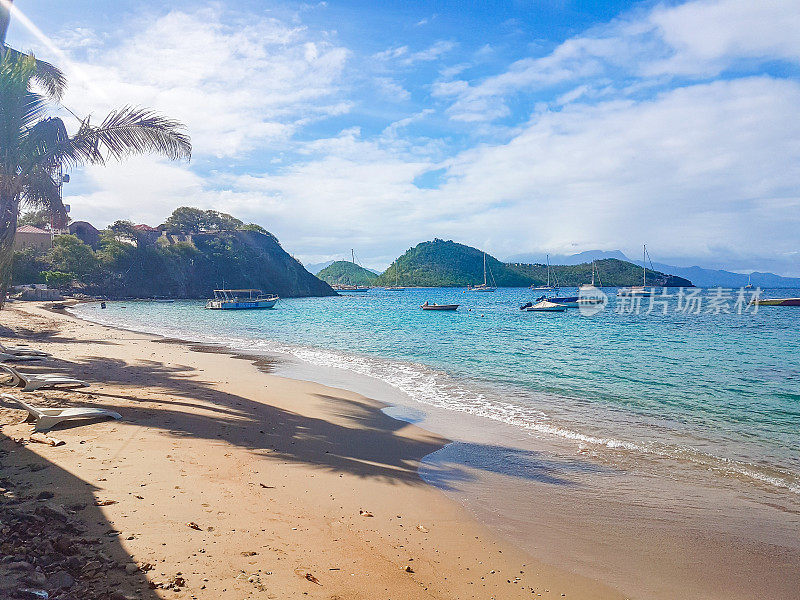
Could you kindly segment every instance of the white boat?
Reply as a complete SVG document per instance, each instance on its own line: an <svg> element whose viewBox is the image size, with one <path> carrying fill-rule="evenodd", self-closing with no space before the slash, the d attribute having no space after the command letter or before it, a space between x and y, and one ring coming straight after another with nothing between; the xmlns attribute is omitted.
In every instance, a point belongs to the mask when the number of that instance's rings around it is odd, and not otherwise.
<svg viewBox="0 0 800 600"><path fill-rule="evenodd" d="M484 283L476 286L468 286L468 291L477 292L496 292L496 285L489 286L487 280L487 273L486 254L484 251L483 256L483 269ZM494 285L497 283L494 280L493 274L491 273L491 269L489 269L489 273L491 276Z"/></svg>
<svg viewBox="0 0 800 600"><path fill-rule="evenodd" d="M434 303L432 304L426 301L421 307L423 310L444 311L454 311L458 309L460 305L456 304L442 304L442 305Z"/></svg>
<svg viewBox="0 0 800 600"><path fill-rule="evenodd" d="M648 296L654 293L655 289L646 287L646 264L647 254L646 245L643 245L643 282L642 286L635 286L620 288L617 293L617 296Z"/></svg>
<svg viewBox="0 0 800 600"><path fill-rule="evenodd" d="M588 290L597 288L596 282L602 288L602 283L600 282L599 271L594 260L592 262L592 268L591 283L586 284L582 284L579 289L582 290Z"/></svg>
<svg viewBox="0 0 800 600"><path fill-rule="evenodd" d="M405 288L399 286L399 271L398 273L399 265L399 257L395 263L395 280L396 278L395 286L390 286L384 287L385 290L390 291L404 291Z"/></svg>
<svg viewBox="0 0 800 600"><path fill-rule="evenodd" d="M754 287L752 283L751 282L751 275L753 274L749 274L748 277L748 281L747 285L744 286L744 289L753 289Z"/></svg>
<svg viewBox="0 0 800 600"><path fill-rule="evenodd" d="M547 284L544 286L531 286L531 290L535 290L552 291L557 292L559 287L551 285L551 278L549 258L549 254L546 255L547 265Z"/></svg>
<svg viewBox="0 0 800 600"><path fill-rule="evenodd" d="M524 309L525 311L530 312L561 312L566 311L567 307L564 305L551 302L546 300L543 300L531 306Z"/></svg>
<svg viewBox="0 0 800 600"><path fill-rule="evenodd" d="M214 298L207 301L205 308L215 310L236 310L259 309L272 309L280 298L276 295L264 295L259 289L220 289L214 291Z"/></svg>

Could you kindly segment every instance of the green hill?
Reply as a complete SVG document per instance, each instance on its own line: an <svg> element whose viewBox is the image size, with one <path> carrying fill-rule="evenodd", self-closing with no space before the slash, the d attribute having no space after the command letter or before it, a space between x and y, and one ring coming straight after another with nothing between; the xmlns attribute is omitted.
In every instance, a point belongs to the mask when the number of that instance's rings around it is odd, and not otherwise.
<svg viewBox="0 0 800 600"><path fill-rule="evenodd" d="M316 276L320 279L331 285L372 286L379 275L352 262L346 261L336 261L319 272Z"/></svg>
<svg viewBox="0 0 800 600"><path fill-rule="evenodd" d="M603 259L595 262L599 275L599 281L595 280L595 285L599 286L614 287L642 285L642 267L635 264L617 259ZM551 283L564 287L577 287L592 280L592 263L583 263L576 265L551 265ZM509 264L508 267L531 281L531 284L542 285L547 281L547 267L543 264ZM647 269L647 285L651 285L671 287L691 287L692 283L688 280L649 269Z"/></svg>
<svg viewBox="0 0 800 600"><path fill-rule="evenodd" d="M390 286L395 285L395 272L399 286L437 287L462 287L483 283L483 266L484 254L481 250L451 241L436 239L431 242L423 242L410 249L396 260L372 284ZM545 284L547 279L547 266L542 264L514 264L504 263L487 254L486 259L488 283L503 287L522 287ZM642 279L641 267L625 261L614 259L596 261L601 284L607 287L641 285ZM557 281L561 287L575 287L591 281L591 262L578 265L551 266L551 281ZM647 285L661 285L675 287L691 287L691 281L654 271L647 270Z"/></svg>
<svg viewBox="0 0 800 600"><path fill-rule="evenodd" d="M102 233L99 249L95 251L75 236L65 235L56 237L54 248L40 252L30 249L15 252L12 280L15 284L46 283L68 290L113 298L139 297L208 298L215 288L256 288L285 297L318 296L336 295L331 287L311 274L295 259L286 252L272 234L254 230L235 230L195 234L190 242L162 243L152 239L134 243L121 241L112 230Z"/></svg>
<svg viewBox="0 0 800 600"><path fill-rule="evenodd" d="M392 263L389 268L376 279L375 285L395 285L395 269L397 269L397 283L402 286L441 287L451 286L458 287L483 283L483 265L484 255L481 250L454 242L436 239L431 242L423 242L412 248ZM486 255L487 280L492 284L492 275L497 286L512 287L523 287L529 285L527 276L512 269L492 256Z"/></svg>

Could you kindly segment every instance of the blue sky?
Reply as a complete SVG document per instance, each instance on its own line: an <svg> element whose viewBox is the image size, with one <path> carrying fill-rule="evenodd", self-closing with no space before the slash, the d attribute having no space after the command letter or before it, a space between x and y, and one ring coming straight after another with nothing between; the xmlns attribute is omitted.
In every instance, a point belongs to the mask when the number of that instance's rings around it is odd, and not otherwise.
<svg viewBox="0 0 800 600"><path fill-rule="evenodd" d="M8 41L65 68L72 83L64 103L78 114L100 117L111 108L129 103L147 105L187 123L196 148L191 164L171 163L153 157L137 158L122 165L76 170L68 190L74 217L103 225L119 217L157 225L179 204L220 209L262 224L276 234L289 252L310 263L347 255L352 246L366 266L381 268L416 242L441 236L481 247L500 257L526 252L570 253L591 249L621 249L634 257L644 241L658 260L800 274L800 119L800 0L697 0L686 2L582 2L563 0L444 2L204 2L181 0L173 2L56 2L17 0L17 7L45 36L34 36L20 15L13 22Z"/></svg>

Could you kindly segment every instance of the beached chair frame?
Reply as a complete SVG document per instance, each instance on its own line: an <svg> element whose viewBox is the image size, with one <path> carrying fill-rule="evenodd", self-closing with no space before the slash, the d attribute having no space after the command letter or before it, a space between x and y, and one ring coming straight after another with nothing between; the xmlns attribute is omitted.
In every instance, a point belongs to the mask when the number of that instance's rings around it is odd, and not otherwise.
<svg viewBox="0 0 800 600"><path fill-rule="evenodd" d="M90 384L81 380L58 374L33 374L23 373L8 365L0 363L0 372L7 372L11 377L10 386L20 388L25 392L34 391L38 389L51 389L59 386L78 387L89 387Z"/></svg>
<svg viewBox="0 0 800 600"><path fill-rule="evenodd" d="M9 394L0 394L3 399L13 402L29 413L28 420L34 422L34 431L42 431L47 430L64 421L71 420L97 419L106 417L118 420L122 418L120 414L114 411L98 408L82 407L60 408L46 408L33 406Z"/></svg>

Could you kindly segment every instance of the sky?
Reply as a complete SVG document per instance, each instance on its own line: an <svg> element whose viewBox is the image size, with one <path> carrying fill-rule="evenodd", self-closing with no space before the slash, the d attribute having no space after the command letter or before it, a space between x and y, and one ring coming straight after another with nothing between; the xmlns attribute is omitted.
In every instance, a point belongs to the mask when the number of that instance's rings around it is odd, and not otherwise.
<svg viewBox="0 0 800 600"><path fill-rule="evenodd" d="M156 226L181 204L220 210L266 227L300 260L311 263L349 257L351 247L364 266L382 269L408 248L437 236L479 247L500 258L527 252L565 254L601 248L638 256L643 242L657 262L800 274L800 0L705 0L655 2L524 0L272 2L268 0L188 1L18 0L7 43L63 67L71 83L62 103L77 115L99 122L111 109L129 104L147 106L186 123L194 146L191 162L173 162L150 156L75 170L64 192L74 218L103 226L120 218ZM70 128L78 121L63 112Z"/></svg>

